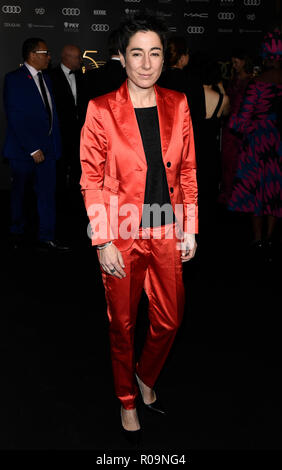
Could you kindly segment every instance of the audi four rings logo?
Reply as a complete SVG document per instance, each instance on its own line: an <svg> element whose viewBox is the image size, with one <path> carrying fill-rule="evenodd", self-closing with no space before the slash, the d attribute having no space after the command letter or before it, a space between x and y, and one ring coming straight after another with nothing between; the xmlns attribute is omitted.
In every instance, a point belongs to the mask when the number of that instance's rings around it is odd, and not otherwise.
<svg viewBox="0 0 282 470"><path fill-rule="evenodd" d="M109 31L109 25L107 24L92 24L91 26L91 30L94 32L105 32Z"/></svg>
<svg viewBox="0 0 282 470"><path fill-rule="evenodd" d="M244 0L244 5L247 6L259 6L261 4L261 0Z"/></svg>
<svg viewBox="0 0 282 470"><path fill-rule="evenodd" d="M233 20L235 18L235 14L232 12L219 12L218 15L218 19L221 20Z"/></svg>
<svg viewBox="0 0 282 470"><path fill-rule="evenodd" d="M62 14L65 16L79 16L80 14L80 9L78 8L63 8L62 10Z"/></svg>
<svg viewBox="0 0 282 470"><path fill-rule="evenodd" d="M191 34L203 34L205 30L206 29L202 26L190 26L187 28L187 32Z"/></svg>
<svg viewBox="0 0 282 470"><path fill-rule="evenodd" d="M13 6L6 5L2 6L2 12L6 14L20 14L21 12L22 11L20 6L17 5Z"/></svg>

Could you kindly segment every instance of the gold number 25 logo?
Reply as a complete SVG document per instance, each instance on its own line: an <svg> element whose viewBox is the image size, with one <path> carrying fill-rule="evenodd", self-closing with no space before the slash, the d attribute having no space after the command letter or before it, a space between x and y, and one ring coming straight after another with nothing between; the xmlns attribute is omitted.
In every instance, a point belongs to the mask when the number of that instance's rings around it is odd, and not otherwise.
<svg viewBox="0 0 282 470"><path fill-rule="evenodd" d="M83 54L83 59L88 59L89 61L90 62L82 67L83 73L84 73L89 69L98 68L102 65L104 65L105 61L99 61L90 56L99 52L96 50L85 50Z"/></svg>

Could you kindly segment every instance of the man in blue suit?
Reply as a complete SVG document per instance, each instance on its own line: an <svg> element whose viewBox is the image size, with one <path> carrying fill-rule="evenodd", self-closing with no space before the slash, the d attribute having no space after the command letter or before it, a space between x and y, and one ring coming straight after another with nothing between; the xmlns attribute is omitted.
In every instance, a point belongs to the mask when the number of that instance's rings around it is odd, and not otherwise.
<svg viewBox="0 0 282 470"><path fill-rule="evenodd" d="M61 155L61 148L58 121L48 75L44 72L48 67L50 60L50 55L45 41L39 38L29 38L23 44L22 50L24 65L15 71L8 73L5 78L4 89L4 104L8 121L6 137L4 147L4 156L9 160L12 176L11 201L11 224L10 231L16 247L23 237L25 220L24 215L24 196L26 185L32 183L37 197L37 207L39 218L38 247L49 251L66 249L55 242L55 218L56 212L55 199L56 177L56 161Z"/></svg>

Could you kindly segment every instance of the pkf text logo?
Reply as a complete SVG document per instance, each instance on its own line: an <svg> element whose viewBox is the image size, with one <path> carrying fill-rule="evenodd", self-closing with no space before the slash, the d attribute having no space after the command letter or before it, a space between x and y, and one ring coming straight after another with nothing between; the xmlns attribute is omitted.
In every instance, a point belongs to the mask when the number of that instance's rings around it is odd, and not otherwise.
<svg viewBox="0 0 282 470"><path fill-rule="evenodd" d="M80 14L80 9L78 8L70 8L64 7L62 10L62 14L65 16L79 16Z"/></svg>
<svg viewBox="0 0 282 470"><path fill-rule="evenodd" d="M79 30L79 23L74 23L64 22L64 25L65 31L71 31L78 32Z"/></svg>
<svg viewBox="0 0 282 470"><path fill-rule="evenodd" d="M206 29L202 26L188 26L187 31L190 34L203 34L205 30Z"/></svg>
<svg viewBox="0 0 282 470"><path fill-rule="evenodd" d="M2 8L2 12L5 14L20 14L21 12L22 11L20 6L16 5L3 5Z"/></svg>
<svg viewBox="0 0 282 470"><path fill-rule="evenodd" d="M109 31L109 25L107 24L92 24L91 26L91 30L94 32L105 32Z"/></svg>

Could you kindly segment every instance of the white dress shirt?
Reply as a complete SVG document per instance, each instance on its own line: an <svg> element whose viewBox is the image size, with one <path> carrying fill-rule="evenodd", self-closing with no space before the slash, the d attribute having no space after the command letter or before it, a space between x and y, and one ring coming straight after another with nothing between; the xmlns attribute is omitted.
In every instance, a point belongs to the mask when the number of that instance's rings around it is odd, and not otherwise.
<svg viewBox="0 0 282 470"><path fill-rule="evenodd" d="M28 69L33 78L41 96L44 104L45 105L43 97L41 91L39 81L38 73L39 71L32 66L26 62L24 64ZM43 82L45 87L48 100L51 111L53 116L52 102L50 94L47 86L46 85L43 74L42 73Z"/></svg>
<svg viewBox="0 0 282 470"><path fill-rule="evenodd" d="M76 105L77 103L77 95L76 78L74 73L71 73L70 75L71 70L63 64L61 62L61 68L65 75L67 79L71 89L75 102Z"/></svg>

